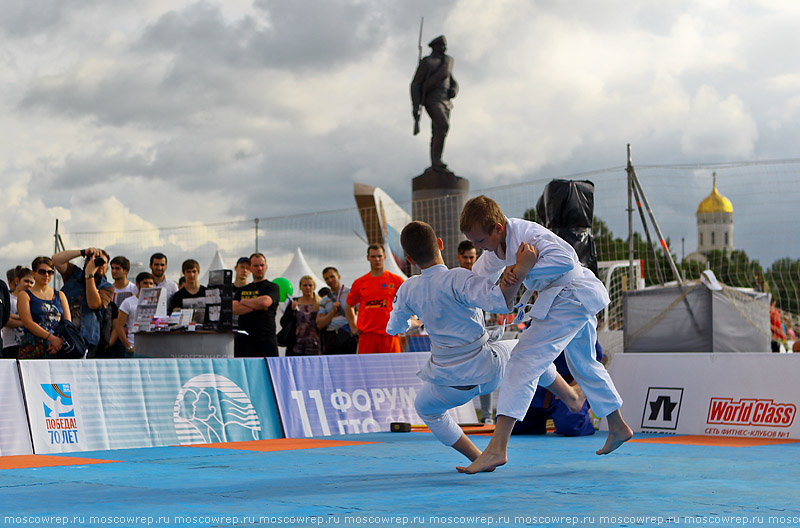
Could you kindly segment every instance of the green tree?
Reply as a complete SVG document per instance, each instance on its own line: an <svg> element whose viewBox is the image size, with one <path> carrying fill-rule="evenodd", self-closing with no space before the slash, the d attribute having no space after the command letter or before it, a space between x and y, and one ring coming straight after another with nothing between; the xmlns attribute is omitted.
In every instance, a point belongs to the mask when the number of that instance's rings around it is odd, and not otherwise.
<svg viewBox="0 0 800 528"><path fill-rule="evenodd" d="M737 287L756 287L756 276L764 271L758 261L751 261L744 250L734 250L730 252L726 249L709 251L706 255L708 265L692 260L684 260L682 267L686 280L698 279L700 275L706 268L711 269L719 281L727 285Z"/></svg>
<svg viewBox="0 0 800 528"><path fill-rule="evenodd" d="M783 258L774 262L765 274L771 292L776 302L776 306L782 310L796 314L800 313L800 265L800 259L794 260L787 258Z"/></svg>
<svg viewBox="0 0 800 528"><path fill-rule="evenodd" d="M535 208L531 208L531 209L526 210L524 214L523 215L523 219L531 221L542 224L543 223L540 218Z"/></svg>
<svg viewBox="0 0 800 528"><path fill-rule="evenodd" d="M785 258L774 262L765 273L758 260L751 260L744 250L729 251L725 249L711 251L706 254L707 264L692 260L685 260L680 263L679 270L685 280L697 280L705 269L711 269L719 281L727 286L750 288L771 292L779 309L800 315L800 259ZM644 264L644 274L646 287L660 283L659 275L666 283L675 280L666 252L658 245L654 251L640 232L633 232L634 260L642 260ZM592 230L599 261L628 260L628 239L616 238L604 220L594 216ZM534 208L526 210L523 218L538 222L539 218ZM758 278L763 275L765 284L759 284ZM677 256L672 253L673 261L678 262ZM667 238L667 247L672 246Z"/></svg>

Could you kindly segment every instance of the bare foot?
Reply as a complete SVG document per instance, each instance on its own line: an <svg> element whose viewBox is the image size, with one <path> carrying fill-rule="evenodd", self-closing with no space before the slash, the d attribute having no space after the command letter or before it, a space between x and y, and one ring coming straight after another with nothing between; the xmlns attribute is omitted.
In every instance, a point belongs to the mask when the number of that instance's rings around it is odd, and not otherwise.
<svg viewBox="0 0 800 528"><path fill-rule="evenodd" d="M581 411L585 402L587 398L580 386L581 385L575 384L572 388L576 395L576 399L569 402L564 401L571 413L577 413Z"/></svg>
<svg viewBox="0 0 800 528"><path fill-rule="evenodd" d="M503 465L507 462L507 456L503 453L491 453L485 451L468 467L457 466L457 470L462 473L471 474L482 472L491 472L496 468Z"/></svg>
<svg viewBox="0 0 800 528"><path fill-rule="evenodd" d="M496 467L492 467L488 469L480 470L480 469L473 471L469 469L471 468L461 466L457 466L456 468L459 472L467 474L473 474L479 472L491 472L495 471Z"/></svg>
<svg viewBox="0 0 800 528"><path fill-rule="evenodd" d="M609 430L605 445L600 450L596 451L596 455L604 455L612 452L633 437L633 431L625 423L624 426L613 430Z"/></svg>

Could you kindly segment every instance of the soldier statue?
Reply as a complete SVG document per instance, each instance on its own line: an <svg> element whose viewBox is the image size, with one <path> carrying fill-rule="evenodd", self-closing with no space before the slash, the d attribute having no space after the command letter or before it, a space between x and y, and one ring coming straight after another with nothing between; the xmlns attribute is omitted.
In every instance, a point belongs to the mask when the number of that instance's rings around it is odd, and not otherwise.
<svg viewBox="0 0 800 528"><path fill-rule="evenodd" d="M453 58L445 54L447 44L445 36L441 35L437 37L427 45L432 48L431 54L421 59L411 84L412 113L415 121L414 134L419 133L419 123L421 108L423 104L432 122L432 134L430 152L432 168L439 172L449 172L446 165L442 160L442 155L445 139L449 129L450 112L453 106L451 100L458 94L458 85L452 74Z"/></svg>

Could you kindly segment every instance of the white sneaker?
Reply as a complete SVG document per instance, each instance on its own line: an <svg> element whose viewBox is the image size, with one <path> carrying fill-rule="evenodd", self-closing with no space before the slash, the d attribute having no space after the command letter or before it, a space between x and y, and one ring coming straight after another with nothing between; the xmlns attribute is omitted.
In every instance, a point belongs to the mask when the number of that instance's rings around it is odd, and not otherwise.
<svg viewBox="0 0 800 528"><path fill-rule="evenodd" d="M483 424L488 425L494 425L494 422L492 418L486 418L484 419L483 420Z"/></svg>

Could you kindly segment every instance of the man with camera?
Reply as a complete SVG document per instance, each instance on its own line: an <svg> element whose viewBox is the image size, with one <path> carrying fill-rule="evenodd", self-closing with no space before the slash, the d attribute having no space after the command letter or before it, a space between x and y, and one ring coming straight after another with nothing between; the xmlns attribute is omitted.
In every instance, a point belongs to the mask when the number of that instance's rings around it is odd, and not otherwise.
<svg viewBox="0 0 800 528"><path fill-rule="evenodd" d="M336 267L328 266L321 271L323 278L328 286L330 292L322 297L316 319L316 324L322 335L323 354L327 355L336 354L356 354L358 345L358 337L351 332L345 312L347 296L351 290L340 282L341 277Z"/></svg>
<svg viewBox="0 0 800 528"><path fill-rule="evenodd" d="M86 339L88 347L88 357L94 357L101 337L101 323L104 313L112 298L114 291L112 284L104 278L108 268L109 256L104 250L96 248L87 248L79 250L67 250L53 255L52 259L55 267L61 275L64 281L62 289L68 300L73 324L80 329L81 335ZM81 268L69 261L79 257L84 258Z"/></svg>

